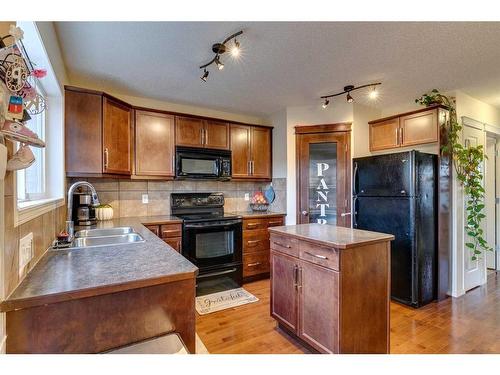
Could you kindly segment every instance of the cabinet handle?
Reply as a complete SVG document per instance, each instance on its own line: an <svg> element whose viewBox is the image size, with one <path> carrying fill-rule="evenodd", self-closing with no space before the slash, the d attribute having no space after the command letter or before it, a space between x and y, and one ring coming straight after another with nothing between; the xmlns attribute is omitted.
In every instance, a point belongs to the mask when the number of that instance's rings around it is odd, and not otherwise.
<svg viewBox="0 0 500 375"><path fill-rule="evenodd" d="M326 256L315 254L305 251L305 254L307 254L314 257L324 260L327 260L328 258Z"/></svg>
<svg viewBox="0 0 500 375"><path fill-rule="evenodd" d="M294 265L294 286L297 291L298 288L298 266L296 265Z"/></svg>
<svg viewBox="0 0 500 375"><path fill-rule="evenodd" d="M351 214L351 212L344 212L343 214L342 212L340 216L343 217L350 216Z"/></svg>
<svg viewBox="0 0 500 375"><path fill-rule="evenodd" d="M398 128L400 127L396 128L396 136L397 140L396 141L397 145L400 145L400 128Z"/></svg>
<svg viewBox="0 0 500 375"><path fill-rule="evenodd" d="M206 145L207 145L208 142L207 137L208 139L207 134L207 130L205 129L203 129L203 144Z"/></svg>
<svg viewBox="0 0 500 375"><path fill-rule="evenodd" d="M261 264L261 262L257 262L253 263L250 263L246 266L251 267L257 266Z"/></svg>
<svg viewBox="0 0 500 375"><path fill-rule="evenodd" d="M302 286L303 281L302 272L302 267L298 267L298 274L297 289L298 289L302 288L303 284Z"/></svg>
<svg viewBox="0 0 500 375"><path fill-rule="evenodd" d="M251 161L248 161L247 164L247 169L248 175L251 175Z"/></svg>
<svg viewBox="0 0 500 375"><path fill-rule="evenodd" d="M260 240L250 240L246 242L248 243L246 244L250 245L254 245L260 242Z"/></svg>
<svg viewBox="0 0 500 375"><path fill-rule="evenodd" d="M251 171L251 175L255 174L254 173L254 164L253 159L251 162L250 160Z"/></svg>
<svg viewBox="0 0 500 375"><path fill-rule="evenodd" d="M250 223L246 225L247 229L252 229L258 227L258 224L256 223Z"/></svg>
<svg viewBox="0 0 500 375"><path fill-rule="evenodd" d="M202 145L204 144L203 139L203 128L201 128L200 131L200 144Z"/></svg>
<svg viewBox="0 0 500 375"><path fill-rule="evenodd" d="M269 221L269 225L271 226L276 225L281 225L282 223L282 221Z"/></svg>
<svg viewBox="0 0 500 375"><path fill-rule="evenodd" d="M404 135L404 128L400 128L400 145L403 145Z"/></svg>
<svg viewBox="0 0 500 375"><path fill-rule="evenodd" d="M291 247L292 246L284 244L277 242L275 242L273 241L274 244L282 247L290 249Z"/></svg>
<svg viewBox="0 0 500 375"><path fill-rule="evenodd" d="M105 148L104 151L104 166L106 170L108 168L109 158L109 153L108 148Z"/></svg>

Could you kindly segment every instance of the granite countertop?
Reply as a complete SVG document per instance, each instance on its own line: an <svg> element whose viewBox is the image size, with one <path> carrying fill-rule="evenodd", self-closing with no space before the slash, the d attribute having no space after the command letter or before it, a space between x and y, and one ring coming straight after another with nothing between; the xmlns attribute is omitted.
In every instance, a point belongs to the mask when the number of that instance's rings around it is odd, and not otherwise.
<svg viewBox="0 0 500 375"><path fill-rule="evenodd" d="M39 261L34 268L6 300L0 304L0 311L8 311L21 308L104 294L196 277L198 268L146 228L143 224L151 224L179 220L169 216L154 216L152 217L122 218L98 223L99 228L123 226L130 226L144 238L145 242L83 249L49 250Z"/></svg>
<svg viewBox="0 0 500 375"><path fill-rule="evenodd" d="M309 240L316 243L342 249L350 248L377 242L393 240L395 236L388 234L368 231L348 228L331 225L325 225L314 223L310 224L304 224L284 226L268 228L271 233L283 234L302 239Z"/></svg>

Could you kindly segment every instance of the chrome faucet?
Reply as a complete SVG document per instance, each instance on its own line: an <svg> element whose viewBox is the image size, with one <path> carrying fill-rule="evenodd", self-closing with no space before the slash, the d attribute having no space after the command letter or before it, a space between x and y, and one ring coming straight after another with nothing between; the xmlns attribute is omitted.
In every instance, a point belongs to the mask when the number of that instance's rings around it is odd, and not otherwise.
<svg viewBox="0 0 500 375"><path fill-rule="evenodd" d="M91 192L92 202L93 205L96 206L100 204L97 192L92 184L88 182L84 181L80 181L73 183L70 187L68 191L67 206L67 219L66 224L67 228L66 229L72 239L74 232L74 224L72 219L73 199L73 194L76 189L81 186L85 186L89 188Z"/></svg>

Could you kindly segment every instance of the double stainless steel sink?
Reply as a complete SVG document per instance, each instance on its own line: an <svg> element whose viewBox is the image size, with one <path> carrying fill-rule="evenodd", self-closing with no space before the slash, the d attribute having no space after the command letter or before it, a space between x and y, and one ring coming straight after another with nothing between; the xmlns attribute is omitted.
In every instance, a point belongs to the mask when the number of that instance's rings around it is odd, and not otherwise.
<svg viewBox="0 0 500 375"><path fill-rule="evenodd" d="M75 232L74 238L69 248L73 249L80 248L87 248L108 246L117 245L122 245L145 242L144 238L139 234L134 231L132 227L114 227L116 228L96 229L92 229L82 230Z"/></svg>

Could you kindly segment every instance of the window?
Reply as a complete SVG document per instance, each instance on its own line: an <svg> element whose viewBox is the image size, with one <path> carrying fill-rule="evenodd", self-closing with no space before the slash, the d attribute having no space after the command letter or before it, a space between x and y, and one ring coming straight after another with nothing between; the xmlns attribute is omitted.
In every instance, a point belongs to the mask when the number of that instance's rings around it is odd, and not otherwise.
<svg viewBox="0 0 500 375"><path fill-rule="evenodd" d="M46 167L45 148L31 147L33 153L35 158L35 162L31 166L26 169L20 170L17 173L17 197L18 203L40 200L49 198L47 190L45 173ZM25 124L29 129L37 134L39 138L45 141L46 125L46 110L41 113L36 115L32 115L30 120ZM38 83L37 88L38 93L46 99L45 93Z"/></svg>

